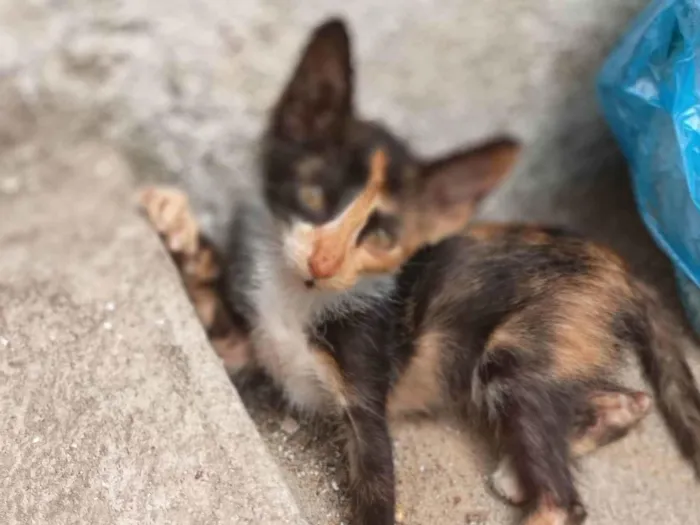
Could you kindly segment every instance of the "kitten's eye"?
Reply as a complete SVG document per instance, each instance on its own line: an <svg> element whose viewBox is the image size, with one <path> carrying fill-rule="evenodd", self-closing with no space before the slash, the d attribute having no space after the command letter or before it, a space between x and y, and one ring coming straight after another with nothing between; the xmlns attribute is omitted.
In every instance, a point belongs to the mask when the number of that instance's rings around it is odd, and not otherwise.
<svg viewBox="0 0 700 525"><path fill-rule="evenodd" d="M320 186L312 184L306 184L301 187L298 192L298 198L301 204L306 207L310 211L316 213L321 212L325 207L325 198L323 190Z"/></svg>
<svg viewBox="0 0 700 525"><path fill-rule="evenodd" d="M358 245L363 244L367 245L373 249L381 251L386 251L390 250L395 246L397 242L398 222L396 217L381 213L375 211L370 217L367 223L360 234L358 240Z"/></svg>
<svg viewBox="0 0 700 525"><path fill-rule="evenodd" d="M395 243L395 240L393 236L383 228L379 228L366 235L364 242L370 244L373 248L385 251L387 251L394 247Z"/></svg>

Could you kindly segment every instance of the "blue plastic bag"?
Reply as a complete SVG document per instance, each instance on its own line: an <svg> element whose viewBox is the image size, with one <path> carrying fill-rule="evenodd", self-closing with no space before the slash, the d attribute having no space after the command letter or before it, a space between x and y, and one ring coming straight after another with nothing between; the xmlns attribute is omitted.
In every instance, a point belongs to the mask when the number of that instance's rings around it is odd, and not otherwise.
<svg viewBox="0 0 700 525"><path fill-rule="evenodd" d="M604 114L630 165L636 198L643 219L657 242L675 264L683 297L693 325L700 331L700 0L655 0L635 21L604 64L598 79L598 91Z"/></svg>

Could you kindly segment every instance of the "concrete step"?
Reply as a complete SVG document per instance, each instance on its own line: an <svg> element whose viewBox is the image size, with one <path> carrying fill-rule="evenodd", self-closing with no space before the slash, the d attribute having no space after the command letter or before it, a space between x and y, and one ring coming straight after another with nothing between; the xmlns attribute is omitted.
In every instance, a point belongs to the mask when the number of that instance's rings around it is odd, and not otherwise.
<svg viewBox="0 0 700 525"><path fill-rule="evenodd" d="M0 524L116 524L305 524L277 467L208 342L183 291L174 267L146 222L135 213L131 175L122 158L104 144L65 137L68 121L3 123L3 131L29 125L28 141L4 146L0 154L0 415Z"/></svg>

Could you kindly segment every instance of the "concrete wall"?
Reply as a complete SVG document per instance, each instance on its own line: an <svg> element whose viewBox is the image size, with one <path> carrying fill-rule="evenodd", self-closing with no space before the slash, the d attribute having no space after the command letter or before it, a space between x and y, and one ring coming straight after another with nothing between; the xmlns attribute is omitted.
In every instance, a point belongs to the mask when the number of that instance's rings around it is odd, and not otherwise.
<svg viewBox="0 0 700 525"><path fill-rule="evenodd" d="M595 117L592 80L606 50L645 0L474 0L466 2L427 0L303 0L0 0L0 76L12 79L30 105L38 100L89 108L96 131L105 131L126 145L141 177L181 180L214 224L226 199L222 187L232 190L251 172L251 154L267 110L277 94L310 28L327 15L340 14L350 20L359 64L359 106L368 115L381 118L404 131L421 152L432 153L503 130L527 139L536 139L549 124L565 122L572 129Z"/></svg>

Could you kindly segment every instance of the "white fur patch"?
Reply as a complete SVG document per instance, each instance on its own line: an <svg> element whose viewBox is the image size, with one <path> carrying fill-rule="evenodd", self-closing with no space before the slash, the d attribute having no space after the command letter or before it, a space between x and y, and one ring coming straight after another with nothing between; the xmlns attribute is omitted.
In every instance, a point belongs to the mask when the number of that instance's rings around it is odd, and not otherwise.
<svg viewBox="0 0 700 525"><path fill-rule="evenodd" d="M389 277L362 280L351 290L340 292L309 289L304 285L304 273L299 266L302 259L306 262L310 245L303 240L308 234L308 226L298 222L277 243L264 236L257 237L252 248L254 261L254 275L249 299L253 302L259 319L253 330L253 343L256 359L284 390L289 402L299 409L317 411L342 404L343 400L334 398L338 393L332 388L334 378L327 377L328 369L320 364L315 354L309 347L307 337L307 327L324 319L330 319L354 309L371 307L378 298L384 298L393 285L393 279Z"/></svg>
<svg viewBox="0 0 700 525"><path fill-rule="evenodd" d="M493 491L499 496L512 504L519 505L525 502L525 494L523 488L512 465L512 460L506 456L501 460L496 469L492 474L490 478L490 483Z"/></svg>

